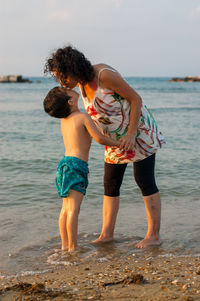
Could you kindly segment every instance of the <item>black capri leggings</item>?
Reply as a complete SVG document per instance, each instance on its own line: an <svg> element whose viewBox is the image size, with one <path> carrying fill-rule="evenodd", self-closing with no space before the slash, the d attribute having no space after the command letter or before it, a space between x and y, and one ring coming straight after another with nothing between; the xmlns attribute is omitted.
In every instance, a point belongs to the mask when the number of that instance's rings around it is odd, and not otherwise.
<svg viewBox="0 0 200 301"><path fill-rule="evenodd" d="M145 159L133 163L134 173L134 177L137 184L141 190L143 196L148 196L153 194L159 191L156 184L155 179L154 171L155 165L155 153ZM120 195L120 188L122 183L125 170L126 170L127 164L111 164L105 162L104 169L104 195L114 197Z"/></svg>

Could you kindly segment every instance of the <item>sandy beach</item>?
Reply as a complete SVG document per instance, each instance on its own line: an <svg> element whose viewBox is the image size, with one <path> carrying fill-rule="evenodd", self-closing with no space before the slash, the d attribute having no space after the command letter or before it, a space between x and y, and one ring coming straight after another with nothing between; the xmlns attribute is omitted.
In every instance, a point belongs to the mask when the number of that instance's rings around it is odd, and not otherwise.
<svg viewBox="0 0 200 301"><path fill-rule="evenodd" d="M120 210L118 216L113 244L104 246L95 246L90 242L97 238L101 229L103 182L103 150L93 143L90 155L90 182L86 196L81 207L79 229L79 245L84 249L77 256L61 255L57 220L60 212L61 202L57 195L54 182L56 168L59 160L63 155L59 124L44 116L41 106L41 100L55 84L51 78L30 78L34 83L17 85L9 84L1 85L1 108L0 117L2 121L1 138L3 147L0 161L1 183L0 217L1 225L0 239L1 243L0 256L0 300L126 300L200 300L199 227L199 152L200 137L195 129L200 128L199 107L200 86L195 83L171 83L165 78L127 78L128 83L142 94L143 98L151 109L167 141L167 145L158 153L156 171L162 198L162 217L161 230L162 246L153 250L136 250L135 244L144 237L146 229L145 209L140 192L134 183L132 166L127 167L121 194ZM188 173L195 176L188 177ZM35 82L40 79L40 84Z"/></svg>
<svg viewBox="0 0 200 301"><path fill-rule="evenodd" d="M37 300L129 300L182 300L200 300L200 268L198 256L192 257L187 256L181 257L167 256L169 257L140 257L134 254L126 258L122 257L112 262L85 263L78 265L61 266L58 268L43 274L37 274L33 276L23 276L10 279L2 279L0 287L0 301L21 300L26 300L30 301Z"/></svg>

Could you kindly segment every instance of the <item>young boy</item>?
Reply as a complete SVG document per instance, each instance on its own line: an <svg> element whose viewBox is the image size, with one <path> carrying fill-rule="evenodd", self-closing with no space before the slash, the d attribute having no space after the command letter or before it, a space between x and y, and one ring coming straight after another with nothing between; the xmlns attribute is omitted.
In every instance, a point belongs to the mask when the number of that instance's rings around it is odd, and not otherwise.
<svg viewBox="0 0 200 301"><path fill-rule="evenodd" d="M52 88L44 99L44 111L50 115L57 118L61 118L61 131L65 148L65 155L58 165L56 176L56 185L59 194L63 199L63 204L59 218L59 227L62 244L62 250L74 251L77 246L78 217L83 196L85 195L88 184L88 160L92 137L100 144L111 146L120 146L120 142L112 139L101 134L88 114L80 112L78 106L78 102L79 94L72 90L61 87Z"/></svg>

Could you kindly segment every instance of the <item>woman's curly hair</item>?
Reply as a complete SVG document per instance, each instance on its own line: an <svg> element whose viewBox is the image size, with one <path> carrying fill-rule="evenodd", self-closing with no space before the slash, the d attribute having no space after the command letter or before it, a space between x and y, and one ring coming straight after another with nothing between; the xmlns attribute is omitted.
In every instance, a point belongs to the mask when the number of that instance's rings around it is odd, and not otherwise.
<svg viewBox="0 0 200 301"><path fill-rule="evenodd" d="M70 46L66 46L68 47L60 48L49 57L46 62L44 69L44 73L46 74L50 73L55 77L52 73L55 72L57 73L57 76L62 83L64 83L66 78L71 76L72 77L78 82L82 84L86 84L94 79L94 71L93 67L88 59L80 52L74 48Z"/></svg>

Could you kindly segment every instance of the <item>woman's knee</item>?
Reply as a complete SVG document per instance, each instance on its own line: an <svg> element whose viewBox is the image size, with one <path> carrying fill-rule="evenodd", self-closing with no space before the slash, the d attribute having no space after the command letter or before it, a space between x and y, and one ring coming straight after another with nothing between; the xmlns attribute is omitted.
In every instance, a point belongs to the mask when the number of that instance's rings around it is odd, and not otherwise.
<svg viewBox="0 0 200 301"><path fill-rule="evenodd" d="M143 196L149 196L159 191L155 181L155 178L150 178L152 179L148 178L142 177L143 178L135 176L135 180L142 193Z"/></svg>
<svg viewBox="0 0 200 301"><path fill-rule="evenodd" d="M153 155L141 161L134 163L134 177L137 184L141 191L143 196L148 196L153 194L159 191L157 186L156 183L154 171L155 163L155 155Z"/></svg>
<svg viewBox="0 0 200 301"><path fill-rule="evenodd" d="M122 185L120 185L114 181L113 180L109 181L104 180L104 195L110 197L118 197L120 194L120 186Z"/></svg>
<svg viewBox="0 0 200 301"><path fill-rule="evenodd" d="M120 194L120 189L123 179L124 174L127 164L113 164L105 163L104 168L104 195L111 197L118 197Z"/></svg>

